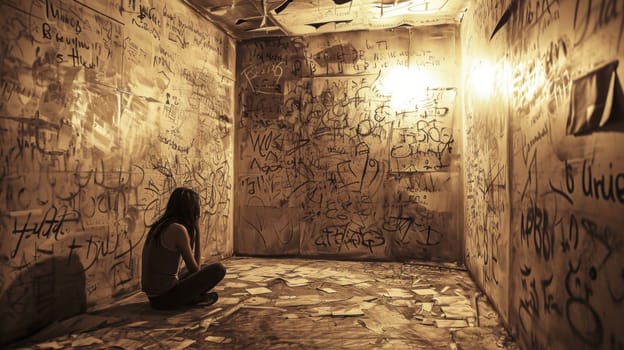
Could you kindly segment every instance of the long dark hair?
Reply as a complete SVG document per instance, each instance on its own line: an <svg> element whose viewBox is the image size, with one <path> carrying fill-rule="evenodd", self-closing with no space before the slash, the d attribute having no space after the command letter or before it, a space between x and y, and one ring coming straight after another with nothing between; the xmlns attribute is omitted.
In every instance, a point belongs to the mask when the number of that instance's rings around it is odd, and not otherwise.
<svg viewBox="0 0 624 350"><path fill-rule="evenodd" d="M200 204L199 195L193 190L188 188L180 187L173 191L168 201L164 214L151 225L146 241L153 239L168 225L175 222L183 225L187 230L190 236L191 246L193 246L196 234L198 229L196 226L200 213Z"/></svg>

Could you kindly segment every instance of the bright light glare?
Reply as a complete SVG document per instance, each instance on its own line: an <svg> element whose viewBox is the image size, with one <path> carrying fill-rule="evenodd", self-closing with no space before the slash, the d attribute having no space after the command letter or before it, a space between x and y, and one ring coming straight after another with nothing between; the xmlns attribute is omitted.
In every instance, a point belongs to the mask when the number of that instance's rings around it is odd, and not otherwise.
<svg viewBox="0 0 624 350"><path fill-rule="evenodd" d="M381 78L381 83L379 89L383 95L390 97L390 107L396 111L403 110L414 109L419 101L426 96L426 82L430 82L424 73L411 70L404 66L396 66L389 69Z"/></svg>
<svg viewBox="0 0 624 350"><path fill-rule="evenodd" d="M513 81L513 76L510 64L506 59L502 64L502 71L499 75L501 80L498 85L501 87L501 92L505 98L510 98L512 93Z"/></svg>
<svg viewBox="0 0 624 350"><path fill-rule="evenodd" d="M474 91L479 97L484 98L490 97L492 94L492 90L494 86L494 80L496 75L493 64L481 60L473 66L472 73L472 84Z"/></svg>

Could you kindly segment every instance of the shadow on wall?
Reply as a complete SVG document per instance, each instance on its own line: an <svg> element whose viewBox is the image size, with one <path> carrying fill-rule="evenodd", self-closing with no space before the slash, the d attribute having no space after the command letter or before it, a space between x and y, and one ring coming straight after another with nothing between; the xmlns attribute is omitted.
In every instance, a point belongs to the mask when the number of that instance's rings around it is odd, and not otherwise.
<svg viewBox="0 0 624 350"><path fill-rule="evenodd" d="M23 269L16 277L0 299L0 345L4 345L37 332L54 321L61 320L86 311L87 302L86 297L84 265L76 258L72 259L53 257L31 264Z"/></svg>

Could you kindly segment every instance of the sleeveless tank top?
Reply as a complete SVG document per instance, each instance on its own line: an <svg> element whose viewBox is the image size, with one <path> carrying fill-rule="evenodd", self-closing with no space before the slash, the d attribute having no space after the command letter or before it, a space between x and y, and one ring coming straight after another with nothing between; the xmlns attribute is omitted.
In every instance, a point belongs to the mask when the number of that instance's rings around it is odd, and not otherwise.
<svg viewBox="0 0 624 350"><path fill-rule="evenodd" d="M162 232L154 232L155 237L146 242L143 248L142 255L142 274L141 278L142 290L146 293L148 297L154 297L162 294L175 285L178 281L178 272L181 255L179 252L174 252L164 247L161 242ZM171 222L161 227L156 227L155 230L164 230Z"/></svg>

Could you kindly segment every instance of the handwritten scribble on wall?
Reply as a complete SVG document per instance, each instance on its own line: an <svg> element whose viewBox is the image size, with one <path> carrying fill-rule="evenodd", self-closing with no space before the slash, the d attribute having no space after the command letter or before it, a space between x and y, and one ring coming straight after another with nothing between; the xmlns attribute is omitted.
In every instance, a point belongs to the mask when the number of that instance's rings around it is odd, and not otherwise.
<svg viewBox="0 0 624 350"><path fill-rule="evenodd" d="M465 158L466 180L466 213L477 213L466 217L466 264L497 306L526 349L616 349L624 347L624 338L619 330L624 309L623 240L617 229L623 225L624 202L618 194L624 183L624 164L619 146L623 142L621 77L624 71L619 63L623 58L621 49L624 2L577 0L552 1L515 1L496 10L483 0L466 16L461 30L464 49L464 86L471 87L472 62L487 61L492 69L495 89L486 97L466 88L464 121L467 140ZM495 36L490 35L494 27L499 29Z"/></svg>
<svg viewBox="0 0 624 350"><path fill-rule="evenodd" d="M427 31L412 32L412 40L420 39L422 44L410 51L410 35L409 31L335 34L316 38L269 39L242 43L239 63L241 88L238 95L241 109L238 121L240 146L237 206L240 227L235 236L237 251L245 254L366 257L385 258L408 257L426 257L449 260L458 258L457 207L452 199L458 180L455 164L459 156L455 146L456 81L451 72L455 61L454 27L438 29L445 40L433 40ZM384 77L391 75L393 69L409 66L420 72L421 95L411 97L401 106L396 105L383 85Z"/></svg>
<svg viewBox="0 0 624 350"><path fill-rule="evenodd" d="M71 310L80 310L119 298L139 288L140 250L147 227L161 212L171 190L178 186L192 187L200 193L202 204L201 231L206 245L203 252L206 257L217 258L231 254L233 166L233 44L225 35L183 5L161 1L125 2L94 1L88 5L73 1L53 0L12 1L1 2L0 39L0 192L0 298L3 312L0 334L3 343L54 320L49 311L59 308L37 293L47 290L51 296L70 289L82 290L81 303ZM53 262L39 280L26 278L24 274L47 261ZM61 266L80 266L80 280L68 278Z"/></svg>

